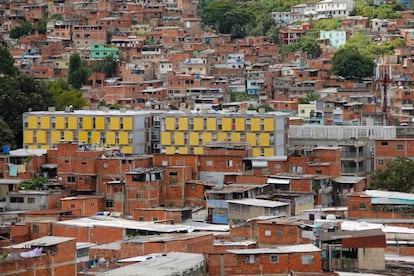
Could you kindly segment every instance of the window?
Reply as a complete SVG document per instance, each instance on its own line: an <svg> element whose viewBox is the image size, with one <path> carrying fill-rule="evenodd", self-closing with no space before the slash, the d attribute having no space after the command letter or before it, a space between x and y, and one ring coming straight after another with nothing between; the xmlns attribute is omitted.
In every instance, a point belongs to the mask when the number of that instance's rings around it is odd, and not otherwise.
<svg viewBox="0 0 414 276"><path fill-rule="evenodd" d="M294 173L302 173L302 167L300 166L293 166L292 171Z"/></svg>
<svg viewBox="0 0 414 276"><path fill-rule="evenodd" d="M13 203L22 203L24 202L24 198L22 197L10 197L10 202Z"/></svg>
<svg viewBox="0 0 414 276"><path fill-rule="evenodd" d="M142 194L140 193L136 193L136 199L141 200L142 198Z"/></svg>
<svg viewBox="0 0 414 276"><path fill-rule="evenodd" d="M377 162L377 164L381 166L384 165L384 160L382 159L378 159Z"/></svg>
<svg viewBox="0 0 414 276"><path fill-rule="evenodd" d="M106 199L106 200L105 204L106 208L113 208L114 206L114 200L110 199Z"/></svg>
<svg viewBox="0 0 414 276"><path fill-rule="evenodd" d="M206 162L206 166L212 166L213 164L214 163L210 160L209 160L207 161Z"/></svg>
<svg viewBox="0 0 414 276"><path fill-rule="evenodd" d="M311 265L314 263L314 256L312 255L303 255L302 254L301 259L302 264Z"/></svg>
<svg viewBox="0 0 414 276"><path fill-rule="evenodd" d="M283 237L283 231L281 230L277 230L276 232L276 236L279 237Z"/></svg>
<svg viewBox="0 0 414 276"><path fill-rule="evenodd" d="M161 180L163 178L161 172L158 172L154 173L155 180Z"/></svg>
<svg viewBox="0 0 414 276"><path fill-rule="evenodd" d="M28 197L27 203L30 204L34 204L35 202L35 198L33 197Z"/></svg>
<svg viewBox="0 0 414 276"><path fill-rule="evenodd" d="M404 150L404 144L397 144L396 147L397 150Z"/></svg>
<svg viewBox="0 0 414 276"><path fill-rule="evenodd" d="M359 206L360 210L366 210L366 203L362 203L364 202L360 203L359 202Z"/></svg>
<svg viewBox="0 0 414 276"><path fill-rule="evenodd" d="M70 183L75 183L76 181L76 177L74 176L68 176L67 178L67 182Z"/></svg>
<svg viewBox="0 0 414 276"><path fill-rule="evenodd" d="M388 144L388 142L386 141L382 141L381 144L381 146L387 146Z"/></svg>
<svg viewBox="0 0 414 276"><path fill-rule="evenodd" d="M154 221L158 221L158 217L153 217L152 220Z"/></svg>
<svg viewBox="0 0 414 276"><path fill-rule="evenodd" d="M70 207L71 208L75 208L77 206L75 204L71 204Z"/></svg>
<svg viewBox="0 0 414 276"><path fill-rule="evenodd" d="M177 183L178 180L177 173L176 171L173 171L169 172L169 177L168 182L169 184L173 184Z"/></svg>
<svg viewBox="0 0 414 276"><path fill-rule="evenodd" d="M146 182L146 175L144 174L133 174L132 176L132 180L136 182Z"/></svg>
<svg viewBox="0 0 414 276"><path fill-rule="evenodd" d="M33 233L39 233L39 225L37 224L33 224L33 231L32 229Z"/></svg>
<svg viewBox="0 0 414 276"><path fill-rule="evenodd" d="M278 255L270 255L270 262L273 263L279 263L279 260Z"/></svg>
<svg viewBox="0 0 414 276"><path fill-rule="evenodd" d="M240 205L241 212L247 212L245 213L250 212L250 206L248 205Z"/></svg>
<svg viewBox="0 0 414 276"><path fill-rule="evenodd" d="M281 168L281 164L275 164L275 169L280 170Z"/></svg>
<svg viewBox="0 0 414 276"><path fill-rule="evenodd" d="M265 233L264 234L266 237L271 236L271 230L265 230Z"/></svg>
<svg viewBox="0 0 414 276"><path fill-rule="evenodd" d="M227 167L233 167L233 160L227 160Z"/></svg>
<svg viewBox="0 0 414 276"><path fill-rule="evenodd" d="M144 217L143 216L139 216L138 221L144 221Z"/></svg>
<svg viewBox="0 0 414 276"><path fill-rule="evenodd" d="M255 262L255 256L253 255L248 255L250 256L246 256L245 261L246 264L254 264Z"/></svg>

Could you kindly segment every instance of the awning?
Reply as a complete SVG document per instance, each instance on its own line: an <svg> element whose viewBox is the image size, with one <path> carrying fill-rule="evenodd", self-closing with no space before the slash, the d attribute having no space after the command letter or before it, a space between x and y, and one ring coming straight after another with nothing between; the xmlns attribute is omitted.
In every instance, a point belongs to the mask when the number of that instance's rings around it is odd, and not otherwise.
<svg viewBox="0 0 414 276"><path fill-rule="evenodd" d="M57 164L43 164L42 163L41 168L48 169L52 169L57 168Z"/></svg>
<svg viewBox="0 0 414 276"><path fill-rule="evenodd" d="M268 167L268 162L266 161L261 161L253 160L252 163L252 167L255 168L264 168Z"/></svg>
<svg viewBox="0 0 414 276"><path fill-rule="evenodd" d="M268 178L267 181L268 184L279 184L288 185L290 184L290 180L288 179L284 179L272 178Z"/></svg>

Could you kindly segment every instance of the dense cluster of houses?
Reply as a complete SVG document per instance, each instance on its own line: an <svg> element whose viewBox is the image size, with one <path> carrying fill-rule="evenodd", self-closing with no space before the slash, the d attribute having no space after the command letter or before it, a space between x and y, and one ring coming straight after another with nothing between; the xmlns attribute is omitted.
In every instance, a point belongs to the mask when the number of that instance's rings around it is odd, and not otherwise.
<svg viewBox="0 0 414 276"><path fill-rule="evenodd" d="M29 111L23 114L23 147L14 151L4 144L0 159L0 275L72 275L76 274L119 275L267 275L321 275L338 271L362 271L379 273L398 268L400 273L412 272L414 235L413 194L368 190L372 174L397 156L413 158L414 141L409 127L388 125L391 115L405 125L410 125L414 110L410 85L414 78L412 70L414 13L406 10L399 19L381 20L349 15L354 6L353 1L328 0L295 6L288 12L275 12L271 15L279 26L279 42L285 45L293 44L312 27L313 19L342 17L341 29L320 32L322 56L310 58L306 53L291 53L282 58L278 53L278 46L265 37L248 37L233 41L230 36L203 30L198 12L198 1L27 1L0 2L0 42L9 49L19 70L39 80L67 78L70 55L78 52L89 65L109 55L119 60L115 78L106 78L103 73L93 73L81 89L90 106L83 109ZM378 60L375 78L357 81L333 77L329 71L333 54L357 30L363 30L377 42L402 37L408 46ZM36 25L48 11L46 33L24 36L18 40L10 38L9 32L26 21ZM381 92L383 70L389 71L388 98ZM243 92L256 100L231 102L231 94ZM300 101L311 92L316 92L320 98L307 104ZM103 102L123 107L118 110L95 108ZM263 105L271 107L274 112L264 112ZM299 20L304 22L299 26L292 23Z"/></svg>
<svg viewBox="0 0 414 276"><path fill-rule="evenodd" d="M61 269L80 273L105 272L115 275L138 269L172 269L158 265L165 262L172 266L177 273L186 271L192 275L238 275L242 273L261 274L312 272L322 275L324 271L384 271L387 263L403 260L410 262L414 234L412 229L414 196L410 194L372 190L367 190L367 176L348 176L341 166L351 152L341 151L341 146L297 146L285 156L253 157L250 143L225 141L204 144L204 154L125 154L115 148L88 148L74 141L63 141L52 149L25 149L11 150L0 156L2 178L0 184L3 258L0 262L3 271L14 273L17 267L27 273L26 258L33 263L32 271L41 271L46 261L56 274ZM29 181L41 175L47 181L32 189L25 189L21 183ZM382 140L378 140L376 147L381 147Z"/></svg>

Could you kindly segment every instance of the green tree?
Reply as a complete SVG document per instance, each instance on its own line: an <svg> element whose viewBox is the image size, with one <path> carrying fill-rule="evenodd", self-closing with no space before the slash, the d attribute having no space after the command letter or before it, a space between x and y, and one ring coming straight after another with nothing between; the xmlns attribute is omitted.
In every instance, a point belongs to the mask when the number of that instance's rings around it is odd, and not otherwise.
<svg viewBox="0 0 414 276"><path fill-rule="evenodd" d="M371 19L375 18L382 19L395 19L401 17L401 10L403 10L402 6L398 3L382 4L378 6L371 3L367 3L366 1L358 0L355 3L355 7L351 15L361 15L367 17Z"/></svg>
<svg viewBox="0 0 414 276"><path fill-rule="evenodd" d="M15 136L13 131L4 120L0 117L0 146L10 146L11 148L15 148Z"/></svg>
<svg viewBox="0 0 414 276"><path fill-rule="evenodd" d="M94 63L92 67L92 71L95 72L105 73L105 77L113 77L117 75L117 59L112 55L108 55L102 60L100 60Z"/></svg>
<svg viewBox="0 0 414 276"><path fill-rule="evenodd" d="M247 25L254 22L255 18L254 14L247 10L242 8L234 3L234 1L214 0L202 9L201 14L202 19L204 24L212 26L219 32L225 34L231 34L233 38L237 38L242 37L245 35L247 29Z"/></svg>
<svg viewBox="0 0 414 276"><path fill-rule="evenodd" d="M338 18L332 18L330 19L323 19L317 20L315 21L313 27L306 33L311 34L317 36L319 36L320 31L328 31L335 30L341 27L342 19Z"/></svg>
<svg viewBox="0 0 414 276"><path fill-rule="evenodd" d="M25 35L32 34L33 32L33 27L31 23L27 21L24 21L21 26L16 27L10 31L10 38L17 39Z"/></svg>
<svg viewBox="0 0 414 276"><path fill-rule="evenodd" d="M48 17L46 13L37 23L36 25L36 29L39 34L45 34L47 30L47 25Z"/></svg>
<svg viewBox="0 0 414 276"><path fill-rule="evenodd" d="M390 54L390 52L384 52L384 50L381 46L381 44L374 43L367 35L365 32L356 32L349 38L343 48L348 49L352 49L356 50L362 54L362 55L367 57L374 58L380 55L386 54Z"/></svg>
<svg viewBox="0 0 414 276"><path fill-rule="evenodd" d="M82 65L82 61L80 55L77 53L75 53L70 56L69 65L68 79L68 83L72 85L72 87L76 89L81 89L82 85L86 83L89 77L90 73L88 69L84 66Z"/></svg>
<svg viewBox="0 0 414 276"><path fill-rule="evenodd" d="M80 109L87 104L85 100L82 96L82 92L79 90L71 88L69 84L63 79L59 79L48 83L48 88L51 92L53 96L54 105L57 110L64 110L67 106L72 105L76 109Z"/></svg>
<svg viewBox="0 0 414 276"><path fill-rule="evenodd" d="M37 190L41 189L44 185L48 183L48 179L42 176L38 176L31 179L30 182L25 182L27 181L21 182L19 183L19 187L25 190Z"/></svg>
<svg viewBox="0 0 414 276"><path fill-rule="evenodd" d="M381 189L391 191L406 192L408 193L413 192L414 184L414 161L408 158L404 157L397 157L396 159L387 163L386 169L375 171L370 184L370 188L375 189Z"/></svg>
<svg viewBox="0 0 414 276"><path fill-rule="evenodd" d="M14 65L14 60L7 48L1 47L0 48L0 65L1 63L0 70L0 75L14 76L14 75L18 74L18 70L17 69Z"/></svg>
<svg viewBox="0 0 414 276"><path fill-rule="evenodd" d="M332 64L331 73L346 78L354 78L359 79L372 76L375 63L372 58L364 56L356 49L347 49L343 48L336 52L332 60Z"/></svg>
<svg viewBox="0 0 414 276"><path fill-rule="evenodd" d="M320 95L319 93L315 92L311 92L307 93L304 97L303 96L302 103L307 104L308 104L319 99Z"/></svg>
<svg viewBox="0 0 414 276"><path fill-rule="evenodd" d="M356 32L348 39L346 43L343 47L345 49L354 49L360 52L364 56L374 59L375 57L387 55L391 55L394 53L394 49L407 46L403 38L398 38L390 41L386 41L379 43L373 41L369 38L365 32Z"/></svg>
<svg viewBox="0 0 414 276"><path fill-rule="evenodd" d="M86 83L89 77L90 73L90 72L88 69L88 68L82 66L71 74L69 80L69 81L73 88L78 89L79 89L83 86L82 85Z"/></svg>
<svg viewBox="0 0 414 276"><path fill-rule="evenodd" d="M279 36L279 28L276 26L274 26L270 28L266 34L270 39L271 42L275 44L279 44L280 43Z"/></svg>
<svg viewBox="0 0 414 276"><path fill-rule="evenodd" d="M269 13L264 14L260 13L260 14L256 15L256 20L246 25L246 31L247 35L252 36L265 36L272 27L276 25L274 20Z"/></svg>
<svg viewBox="0 0 414 276"><path fill-rule="evenodd" d="M288 53L297 52L306 52L308 58L316 58L320 56L322 52L322 50L316 38L312 36L305 35L301 37L297 43L288 45L282 45L284 46L279 48L279 53L282 57L283 56Z"/></svg>
<svg viewBox="0 0 414 276"><path fill-rule="evenodd" d="M32 77L25 75L16 75L12 77L8 76L0 77L0 116L13 132L15 136L16 146L21 147L23 142L22 125L23 127L22 114L30 109L34 111L46 110L48 107L53 105L53 99L51 94L44 83L35 81Z"/></svg>
<svg viewBox="0 0 414 276"><path fill-rule="evenodd" d="M316 58L320 56L322 52L322 50L319 44L316 39L316 38L310 36L306 36L306 35L301 37L298 43L298 50L302 51L307 53L307 57L310 58Z"/></svg>
<svg viewBox="0 0 414 276"><path fill-rule="evenodd" d="M71 74L73 73L81 67L81 58L79 54L80 53L75 53L71 55L69 61L69 74Z"/></svg>

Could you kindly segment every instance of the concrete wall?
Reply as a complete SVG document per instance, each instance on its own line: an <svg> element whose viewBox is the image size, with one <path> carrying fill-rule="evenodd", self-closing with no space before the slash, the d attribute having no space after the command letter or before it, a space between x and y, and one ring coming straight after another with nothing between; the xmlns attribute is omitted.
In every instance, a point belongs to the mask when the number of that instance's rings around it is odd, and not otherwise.
<svg viewBox="0 0 414 276"><path fill-rule="evenodd" d="M359 269L376 270L385 270L385 259L384 257L385 253L385 249L383 248L361 248L359 249L358 250L358 263Z"/></svg>

